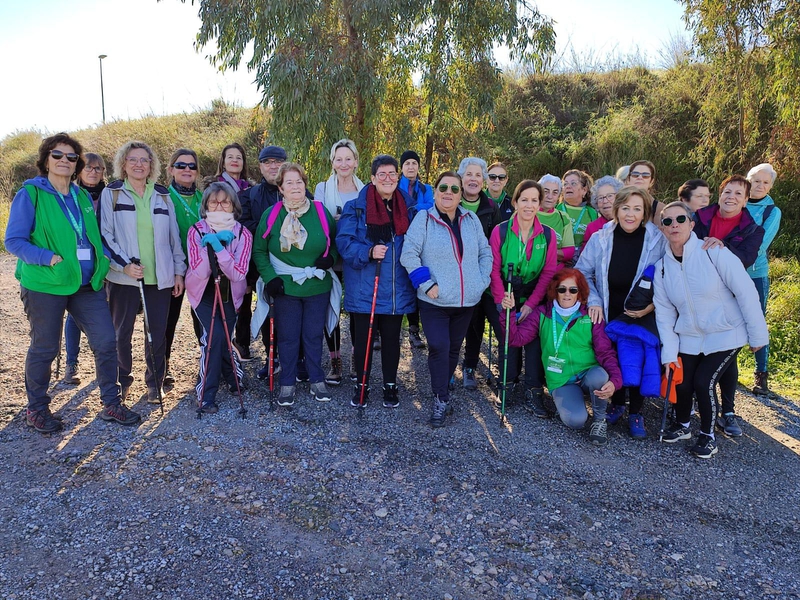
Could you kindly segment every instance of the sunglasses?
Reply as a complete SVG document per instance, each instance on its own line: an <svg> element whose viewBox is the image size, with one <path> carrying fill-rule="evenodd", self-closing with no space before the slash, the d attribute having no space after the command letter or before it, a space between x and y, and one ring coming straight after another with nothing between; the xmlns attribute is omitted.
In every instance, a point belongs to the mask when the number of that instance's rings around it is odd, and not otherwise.
<svg viewBox="0 0 800 600"><path fill-rule="evenodd" d="M454 185L440 184L437 189L442 193L448 192L448 188L453 194L458 194L461 190L460 186Z"/></svg>
<svg viewBox="0 0 800 600"><path fill-rule="evenodd" d="M631 178L638 178L646 180L651 178L653 174L642 172L634 171L629 174Z"/></svg>
<svg viewBox="0 0 800 600"><path fill-rule="evenodd" d="M504 181L506 180L508 176L507 175L493 174L488 174L488 178L492 181L501 180L499 181Z"/></svg>
<svg viewBox="0 0 800 600"><path fill-rule="evenodd" d="M576 287L570 287L568 288L564 286L559 286L556 290L558 294L563 294L567 293L568 290L570 294L577 294L580 290Z"/></svg>
<svg viewBox="0 0 800 600"><path fill-rule="evenodd" d="M662 218L661 222L663 226L667 227L671 226L673 222L678 222L676 223L681 224L685 223L688 219L688 215L680 215L674 218L670 217Z"/></svg>
<svg viewBox="0 0 800 600"><path fill-rule="evenodd" d="M58 160L63 159L61 158L66 157L69 162L74 163L78 162L79 156L77 153L65 153L59 150L51 150L50 155L53 159Z"/></svg>
<svg viewBox="0 0 800 600"><path fill-rule="evenodd" d="M190 170L197 170L197 163L193 162L189 163L183 162L176 162L172 165L174 169L183 170L188 168Z"/></svg>

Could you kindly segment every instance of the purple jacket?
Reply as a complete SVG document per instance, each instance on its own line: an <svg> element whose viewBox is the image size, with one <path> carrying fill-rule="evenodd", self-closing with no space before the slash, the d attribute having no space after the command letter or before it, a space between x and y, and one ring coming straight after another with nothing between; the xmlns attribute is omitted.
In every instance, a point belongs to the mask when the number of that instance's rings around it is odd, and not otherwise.
<svg viewBox="0 0 800 600"><path fill-rule="evenodd" d="M748 210L744 209L739 223L723 241L724 245L741 260L744 266L748 268L754 264L757 258L759 250L765 234L764 228L755 222ZM695 223L694 232L698 238L702 240L709 236L713 218L717 216L719 209L719 204L713 204L698 210L695 214Z"/></svg>
<svg viewBox="0 0 800 600"><path fill-rule="evenodd" d="M620 389L623 385L622 375L616 352L610 340L605 332L605 323L592 324L592 344L598 363L605 369L616 389ZM540 319L543 314L547 316L551 314L553 306L553 301L548 301L544 304L537 306L529 316L521 323L517 324L514 318L510 319L509 344L516 347L522 347L534 340L539 336ZM582 316L588 314L588 307L583 303L578 311ZM505 323L504 318L500 318L500 324L502 335L504 335ZM570 330L576 321L573 320L569 325Z"/></svg>

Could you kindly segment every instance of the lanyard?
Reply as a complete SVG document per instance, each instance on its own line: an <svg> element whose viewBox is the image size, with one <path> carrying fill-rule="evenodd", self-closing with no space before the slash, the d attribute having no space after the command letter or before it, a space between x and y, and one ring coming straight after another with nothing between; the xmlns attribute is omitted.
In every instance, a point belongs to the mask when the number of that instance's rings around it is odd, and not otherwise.
<svg viewBox="0 0 800 600"><path fill-rule="evenodd" d="M74 190L70 186L70 193L73 200L78 211L77 220L76 218L68 206L64 197L58 190L55 190L62 202L68 217L80 243L83 243L83 221L77 197Z"/></svg>
<svg viewBox="0 0 800 600"><path fill-rule="evenodd" d="M575 317L579 316L580 312L579 310L572 314L567 320L559 335L557 334L556 317L557 314L555 308L553 308L551 317L555 355L558 356L558 352L566 333L570 323Z"/></svg>
<svg viewBox="0 0 800 600"><path fill-rule="evenodd" d="M573 234L577 234L579 228L582 220L588 208L588 204L584 204L584 205L577 219L573 225ZM570 215L567 213L568 217Z"/></svg>
<svg viewBox="0 0 800 600"><path fill-rule="evenodd" d="M170 189L179 199L183 205L187 213L192 216L199 221L199 216L198 212L190 207L183 195L182 195L170 184Z"/></svg>

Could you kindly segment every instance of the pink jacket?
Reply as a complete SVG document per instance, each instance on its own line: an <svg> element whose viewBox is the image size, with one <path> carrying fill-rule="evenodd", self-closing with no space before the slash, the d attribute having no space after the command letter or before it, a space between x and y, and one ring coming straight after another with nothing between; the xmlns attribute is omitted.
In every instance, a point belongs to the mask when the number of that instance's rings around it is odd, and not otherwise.
<svg viewBox="0 0 800 600"><path fill-rule="evenodd" d="M233 230L234 238L226 248L216 254L220 270L229 279L231 287L231 293L236 311L241 306L247 285L246 276L248 271L252 247L252 235L249 230L237 222ZM189 228L187 240L188 261L189 265L185 278L186 293L193 308L198 306L206 289L211 273L208 252L215 252L210 246L204 248L201 244L201 234L212 233L212 229L204 219Z"/></svg>
<svg viewBox="0 0 800 600"><path fill-rule="evenodd" d="M595 220L588 224L586 228L582 245L582 249L584 248L589 240L593 234L602 229L609 221L601 216Z"/></svg>
<svg viewBox="0 0 800 600"><path fill-rule="evenodd" d="M555 232L551 231L550 242L547 246L545 261L534 290L524 304L533 309L544 301L548 285L557 270L557 246ZM490 238L490 246L492 251L493 261L490 284L490 290L495 304L500 304L506 291L503 279L502 269L506 268L501 257L500 224L493 229ZM541 224L539 220L534 218L533 231L527 243L526 250L526 255L529 260L533 250L533 240L543 232L545 226ZM516 217L512 217L510 222L512 231L519 236L519 228Z"/></svg>

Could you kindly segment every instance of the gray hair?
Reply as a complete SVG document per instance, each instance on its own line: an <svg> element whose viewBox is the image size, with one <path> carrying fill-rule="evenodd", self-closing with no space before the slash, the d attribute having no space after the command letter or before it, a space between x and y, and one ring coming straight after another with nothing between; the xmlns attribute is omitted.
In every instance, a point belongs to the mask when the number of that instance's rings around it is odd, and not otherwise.
<svg viewBox="0 0 800 600"><path fill-rule="evenodd" d="M746 179L751 182L753 178L759 171L766 171L770 174L772 178L772 182L774 183L777 177L777 173L773 167L768 163L762 163L750 169L747 174Z"/></svg>
<svg viewBox="0 0 800 600"><path fill-rule="evenodd" d="M242 207L237 195L229 183L221 181L216 181L209 184L204 190L199 211L199 216L204 219L207 215L209 200L219 192L224 192L232 204L234 218L238 221L242 214Z"/></svg>
<svg viewBox="0 0 800 600"><path fill-rule="evenodd" d="M330 153L330 158L331 164L335 157L336 150L340 148L346 148L350 150L353 154L357 162L359 159L359 153L356 146L355 142L347 138L343 138L332 145Z"/></svg>
<svg viewBox="0 0 800 600"><path fill-rule="evenodd" d="M153 151L147 144L141 141L129 141L118 150L113 161L113 174L116 179L127 179L127 173L125 169L125 164L128 154L135 149L142 149L146 151L151 162L150 167L150 173L147 180L149 182L156 182L159 178L161 174L161 165L157 155Z"/></svg>
<svg viewBox="0 0 800 600"><path fill-rule="evenodd" d="M624 182L628 178L630 170L630 165L626 165L619 167L615 174L617 179Z"/></svg>
<svg viewBox="0 0 800 600"><path fill-rule="evenodd" d="M676 207L682 208L690 220L694 220L694 213L689 206L680 200L674 200L667 203L658 215L659 223L663 217L663 213L669 208Z"/></svg>
<svg viewBox="0 0 800 600"><path fill-rule="evenodd" d="M613 176L607 175L598 179L591 188L591 206L597 210L597 194L599 188L608 185L613 187L615 194L621 190L624 185L622 181Z"/></svg>
<svg viewBox="0 0 800 600"><path fill-rule="evenodd" d="M457 173L460 177L464 177L463 176L469 166L474 164L480 167L482 171L483 178L485 181L488 177L488 172L487 165L486 161L480 158L476 157L466 157L460 163Z"/></svg>
<svg viewBox="0 0 800 600"><path fill-rule="evenodd" d="M559 194L562 190L562 179L554 175L548 173L540 178L538 182L542 186L543 186L549 183L558 185Z"/></svg>

